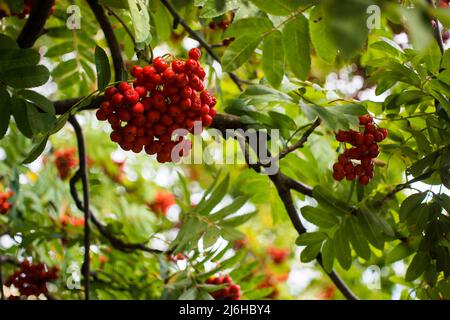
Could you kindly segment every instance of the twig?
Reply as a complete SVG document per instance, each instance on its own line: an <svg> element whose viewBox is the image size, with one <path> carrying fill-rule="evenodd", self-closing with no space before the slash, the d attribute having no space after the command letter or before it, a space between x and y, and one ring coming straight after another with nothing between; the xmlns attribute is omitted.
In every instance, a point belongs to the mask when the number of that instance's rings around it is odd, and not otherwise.
<svg viewBox="0 0 450 320"><path fill-rule="evenodd" d="M173 17L177 23L181 24L191 37L199 42L202 47L208 52L213 59L220 63L221 61L220 57L218 56L206 41L193 30L179 14L173 6L166 0L160 0L162 4L166 7ZM228 72L229 76L238 87L240 91L244 91L241 84L242 81L232 72Z"/></svg>
<svg viewBox="0 0 450 320"><path fill-rule="evenodd" d="M124 69L124 64L122 55L121 50L113 29L101 5L99 5L97 0L87 0L88 3L102 29L111 52L115 73L115 80L118 81L122 80L122 72Z"/></svg>
<svg viewBox="0 0 450 320"><path fill-rule="evenodd" d="M25 25L22 30L17 39L17 44L22 48L32 48L38 38L43 34L43 30L47 19L49 17L51 8L54 4L54 0L38 0L34 6Z"/></svg>
<svg viewBox="0 0 450 320"><path fill-rule="evenodd" d="M70 116L69 121L74 129L77 138L79 162L79 169L76 174L81 179L83 191L84 215L84 261L82 271L84 278L85 299L89 300L90 258L90 227L89 223L90 219L90 203L89 186L88 177L87 160L85 139L80 125L75 116Z"/></svg>
<svg viewBox="0 0 450 320"><path fill-rule="evenodd" d="M302 148L307 141L309 137L321 123L321 119L317 118L309 128L303 134L299 141L298 141L294 144L282 150L276 158L280 160L286 156L290 153L300 148Z"/></svg>

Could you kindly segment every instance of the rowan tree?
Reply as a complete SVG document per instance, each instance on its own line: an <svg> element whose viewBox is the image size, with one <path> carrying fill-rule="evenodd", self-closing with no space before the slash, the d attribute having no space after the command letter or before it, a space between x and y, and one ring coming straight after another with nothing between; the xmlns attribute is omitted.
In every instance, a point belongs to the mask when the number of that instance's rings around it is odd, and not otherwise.
<svg viewBox="0 0 450 320"><path fill-rule="evenodd" d="M57 299L442 299L450 299L450 195L450 53L448 46L450 23L449 1L313 0L72 0L0 0L0 288L2 299L50 298ZM236 157L230 164L211 161L226 150ZM200 153L200 163L191 162ZM256 144L249 135L257 133ZM180 129L186 133L174 137Z"/></svg>

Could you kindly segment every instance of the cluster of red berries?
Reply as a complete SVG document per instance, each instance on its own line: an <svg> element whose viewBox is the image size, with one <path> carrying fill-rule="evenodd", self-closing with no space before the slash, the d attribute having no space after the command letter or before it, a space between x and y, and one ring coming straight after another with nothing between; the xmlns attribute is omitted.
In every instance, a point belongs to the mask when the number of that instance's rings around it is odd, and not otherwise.
<svg viewBox="0 0 450 320"><path fill-rule="evenodd" d="M168 258L170 262L171 261L174 262L186 260L186 256L182 253L181 252L175 255L173 255L169 254Z"/></svg>
<svg viewBox="0 0 450 320"><path fill-rule="evenodd" d="M0 214L6 214L13 206L13 205L9 200L14 196L14 192L11 190L12 191L4 192L0 192Z"/></svg>
<svg viewBox="0 0 450 320"><path fill-rule="evenodd" d="M66 180L70 175L71 174L71 170L75 168L77 166L78 162L76 158L75 157L76 150L73 148L65 148L67 149L63 149L55 151L55 163L58 173L59 177L63 180Z"/></svg>
<svg viewBox="0 0 450 320"><path fill-rule="evenodd" d="M105 100L97 112L97 119L110 122L113 131L111 135L111 140L117 143L126 151L131 150L136 153L140 153L144 148L146 153L157 156L157 160L161 163L179 161L178 157L187 156L191 146L190 142L180 135L176 141L172 141L172 133L178 129L186 129L193 134L195 125L197 121L203 128L211 125L217 112L215 108L216 98L206 91L203 83L206 73L199 63L201 53L199 49L194 48L189 51L189 58L185 61L178 59L174 60L170 66L163 57L155 58L152 65L144 67L134 66L131 70L131 74L135 79L133 83L133 89L127 82L122 82L117 87L110 87L105 90ZM177 145L180 151L172 158L172 150Z"/></svg>
<svg viewBox="0 0 450 320"><path fill-rule="evenodd" d="M360 127L364 130L360 132L352 130L346 131L340 130L336 135L337 141L350 144L354 147L345 150L343 154L339 155L338 162L333 165L333 176L335 180L339 181L345 178L350 181L354 181L358 176L360 185L367 185L374 176L374 163L373 159L379 155L379 147L377 143L382 141L388 137L388 131L384 128L378 128L370 115L364 115L359 117ZM354 160L359 160L358 164L354 164Z"/></svg>
<svg viewBox="0 0 450 320"><path fill-rule="evenodd" d="M269 247L267 250L267 252L270 257L275 264L280 264L284 262L288 258L289 254L289 249L285 248Z"/></svg>
<svg viewBox="0 0 450 320"><path fill-rule="evenodd" d="M60 221L62 225L62 226L67 227L65 226L79 227L83 227L85 221L83 217L74 217L69 214L64 214L60 216Z"/></svg>
<svg viewBox="0 0 450 320"><path fill-rule="evenodd" d="M316 296L321 300L331 300L334 298L336 291L336 287L333 285L331 284L324 287L324 289Z"/></svg>
<svg viewBox="0 0 450 320"><path fill-rule="evenodd" d="M153 201L154 202L149 203L148 205L151 210L152 211L159 215L166 215L169 209L172 205L176 204L174 195L172 193L162 190L158 190Z"/></svg>
<svg viewBox="0 0 450 320"><path fill-rule="evenodd" d="M241 297L241 293L240 286L233 283L232 278L228 275L216 277L212 276L206 280L206 284L215 285L226 285L226 287L217 291L211 293L215 300L239 300Z"/></svg>
<svg viewBox="0 0 450 320"><path fill-rule="evenodd" d="M33 9L37 2L36 0L24 0L24 5L22 11L18 13L14 12L12 12L9 14L6 10L2 9L0 9L0 19L6 17L10 15L14 16L18 16L18 17L23 19L24 18L31 13L32 9ZM55 6L58 0L54 0L54 3L50 11L50 14L53 14L55 10Z"/></svg>
<svg viewBox="0 0 450 320"><path fill-rule="evenodd" d="M450 2L450 0L439 0L437 6L441 8L449 8Z"/></svg>
<svg viewBox="0 0 450 320"><path fill-rule="evenodd" d="M48 293L47 282L53 281L58 278L58 268L55 266L49 269L44 263L31 263L27 260L25 260L20 264L20 268L15 272L6 280L5 285L10 288L12 285L19 290L20 294L24 296L30 296L32 295L37 296ZM10 295L10 299L15 299L16 297Z"/></svg>

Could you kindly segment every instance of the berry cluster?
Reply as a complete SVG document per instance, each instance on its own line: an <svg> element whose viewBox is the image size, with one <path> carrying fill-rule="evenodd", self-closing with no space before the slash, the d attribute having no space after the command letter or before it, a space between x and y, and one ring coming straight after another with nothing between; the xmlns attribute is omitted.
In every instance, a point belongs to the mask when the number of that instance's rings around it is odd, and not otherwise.
<svg viewBox="0 0 450 320"><path fill-rule="evenodd" d="M85 221L83 217L74 217L69 214L64 214L60 216L60 221L63 227L70 226L77 228L75 227L83 227L84 225L84 221Z"/></svg>
<svg viewBox="0 0 450 320"><path fill-rule="evenodd" d="M361 132L352 130L346 131L340 130L336 135L337 141L350 144L354 147L345 150L343 154L339 155L338 162L333 165L333 176L335 180L339 181L345 178L350 181L354 181L358 176L360 185L367 185L374 176L374 163L373 159L379 155L379 147L377 143L383 141L388 135L387 129L383 128L378 128L370 115L364 115L359 117L360 127L364 129ZM354 160L358 160L359 164L355 164Z"/></svg>
<svg viewBox="0 0 450 320"><path fill-rule="evenodd" d="M18 13L14 12L12 12L9 14L6 10L2 9L0 9L0 19L6 17L10 15L14 16L18 16L18 17L23 19L24 18L31 13L32 9L33 9L37 2L36 0L24 0L24 5L22 11ZM58 0L54 0L54 3L50 11L50 14L54 14L55 6Z"/></svg>
<svg viewBox="0 0 450 320"><path fill-rule="evenodd" d="M14 192L13 191L10 191L6 192L0 192L0 214L6 214L13 206L13 205L9 200L14 196Z"/></svg>
<svg viewBox="0 0 450 320"><path fill-rule="evenodd" d="M5 285L8 287L13 286L18 289L21 295L28 296L35 295L33 296L38 296L41 294L47 294L48 291L46 283L58 279L58 268L55 266L49 269L45 264L41 263L32 264L28 260L24 260L20 265L20 269L15 272L6 280ZM10 296L10 299L13 299L17 297Z"/></svg>
<svg viewBox="0 0 450 320"><path fill-rule="evenodd" d="M324 287L324 288L320 293L319 291L318 298L321 300L331 300L333 299L336 292L336 287L333 285L328 285Z"/></svg>
<svg viewBox="0 0 450 320"><path fill-rule="evenodd" d="M216 277L212 276L206 280L206 284L217 285L226 285L226 287L217 291L210 293L216 300L239 300L241 297L241 293L240 286L233 283L232 278L228 275Z"/></svg>
<svg viewBox="0 0 450 320"><path fill-rule="evenodd" d="M269 247L267 250L267 252L270 257L275 264L280 264L282 263L288 258L289 254L289 249L285 248Z"/></svg>
<svg viewBox="0 0 450 320"><path fill-rule="evenodd" d="M439 0L437 4L438 7L443 8L449 8L450 2L450 0Z"/></svg>
<svg viewBox="0 0 450 320"><path fill-rule="evenodd" d="M63 180L65 180L70 176L71 172L71 170L75 168L77 166L78 162L76 158L75 157L76 150L73 148L65 148L67 149L57 150L55 153L55 163L58 173L59 177Z"/></svg>
<svg viewBox="0 0 450 320"><path fill-rule="evenodd" d="M163 190L158 190L153 201L149 204L148 205L151 210L152 211L159 215L166 215L169 209L172 205L176 204L175 199L173 194L165 191Z"/></svg>
<svg viewBox="0 0 450 320"><path fill-rule="evenodd" d="M279 294L278 285L279 283L284 282L288 279L288 274L284 273L280 275L278 275L270 271L266 271L264 279L258 286L259 289L267 288L271 288L272 290L273 291L263 298L275 299L278 298Z"/></svg>
<svg viewBox="0 0 450 320"><path fill-rule="evenodd" d="M126 151L131 150L136 153L140 153L144 147L146 153L157 156L158 162L162 163L179 160L178 157L187 156L191 146L190 142L183 137L179 137L177 141L172 141L172 134L177 129L185 129L192 133L196 122L200 122L203 128L211 125L216 114L216 98L212 96L206 91L203 82L206 74L199 62L201 54L199 49L195 48L189 51L189 58L185 61L177 59L172 62L170 67L163 57L155 58L152 65L142 68L136 65L131 69L131 73L135 80L132 88L127 82L122 82L117 87L110 87L106 89L105 94L106 101L102 103L97 113L98 120L103 121L108 120L112 127L111 140L117 143ZM179 146L179 152L172 158L172 151L175 146Z"/></svg>

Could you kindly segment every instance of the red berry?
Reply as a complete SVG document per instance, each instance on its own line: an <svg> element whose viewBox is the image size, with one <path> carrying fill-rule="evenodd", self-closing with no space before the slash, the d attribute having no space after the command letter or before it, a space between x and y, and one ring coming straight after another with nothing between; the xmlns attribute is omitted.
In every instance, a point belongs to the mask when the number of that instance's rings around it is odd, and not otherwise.
<svg viewBox="0 0 450 320"><path fill-rule="evenodd" d="M197 48L191 48L189 52L189 56L190 58L195 60L199 60L201 56L201 51Z"/></svg>
<svg viewBox="0 0 450 320"><path fill-rule="evenodd" d="M356 176L355 173L349 172L351 173L347 173L345 177L346 177L347 180L351 181L355 180Z"/></svg>
<svg viewBox="0 0 450 320"><path fill-rule="evenodd" d="M113 96L117 93L118 93L118 92L117 88L113 87L108 87L105 91L105 96L107 100L111 100Z"/></svg>
<svg viewBox="0 0 450 320"><path fill-rule="evenodd" d="M153 65L157 72L162 72L169 67L168 66L168 65L164 59L165 58L160 57L156 57L153 61Z"/></svg>
<svg viewBox="0 0 450 320"><path fill-rule="evenodd" d="M130 104L128 105L133 105L137 103L138 102L140 97L138 93L134 90L132 89L128 89L124 94L124 99L125 103Z"/></svg>
<svg viewBox="0 0 450 320"><path fill-rule="evenodd" d="M183 73L185 70L185 63L183 61L179 60L176 60L172 62L172 69L177 73Z"/></svg>
<svg viewBox="0 0 450 320"><path fill-rule="evenodd" d="M362 115L364 116L359 116L359 121L361 125L365 125L371 123L372 123L373 119L370 115Z"/></svg>
<svg viewBox="0 0 450 320"><path fill-rule="evenodd" d="M98 109L96 113L96 118L100 121L104 121L108 119L108 115L106 114L104 110L100 109Z"/></svg>
<svg viewBox="0 0 450 320"><path fill-rule="evenodd" d="M176 74L172 68L167 68L163 73L163 77L162 75L163 80L167 83L171 83L175 80L176 76Z"/></svg>
<svg viewBox="0 0 450 320"><path fill-rule="evenodd" d="M212 117L208 115L204 115L202 118L202 122L203 126L208 127L212 124L213 120L213 118Z"/></svg>
<svg viewBox="0 0 450 320"><path fill-rule="evenodd" d="M124 100L124 96L122 94L118 93L117 93L112 97L111 102L112 106L116 107L122 105L122 104Z"/></svg>
<svg viewBox="0 0 450 320"><path fill-rule="evenodd" d="M362 176L360 176L359 181L360 184L362 185L366 185L370 182L370 178L368 176L364 175Z"/></svg>
<svg viewBox="0 0 450 320"><path fill-rule="evenodd" d="M217 115L217 111L214 107L210 107L210 111L209 114L211 117L215 117L216 113Z"/></svg>
<svg viewBox="0 0 450 320"><path fill-rule="evenodd" d="M130 89L131 89L130 85L126 82L121 82L120 84L119 82L118 88L121 93L124 93Z"/></svg>
<svg viewBox="0 0 450 320"><path fill-rule="evenodd" d="M126 122L130 121L132 116L130 111L128 109L124 108L120 108L117 113L118 116L120 120Z"/></svg>
<svg viewBox="0 0 450 320"><path fill-rule="evenodd" d="M143 114L144 112L144 105L142 103L138 102L132 106L131 110L134 115L136 115Z"/></svg>
<svg viewBox="0 0 450 320"><path fill-rule="evenodd" d="M136 78L140 76L142 74L143 70L140 66L139 66L136 65L131 68L131 72L130 72L132 76Z"/></svg>
<svg viewBox="0 0 450 320"><path fill-rule="evenodd" d="M367 146L371 145L374 141L375 139L373 134L369 133L368 133L364 135L364 144Z"/></svg>

